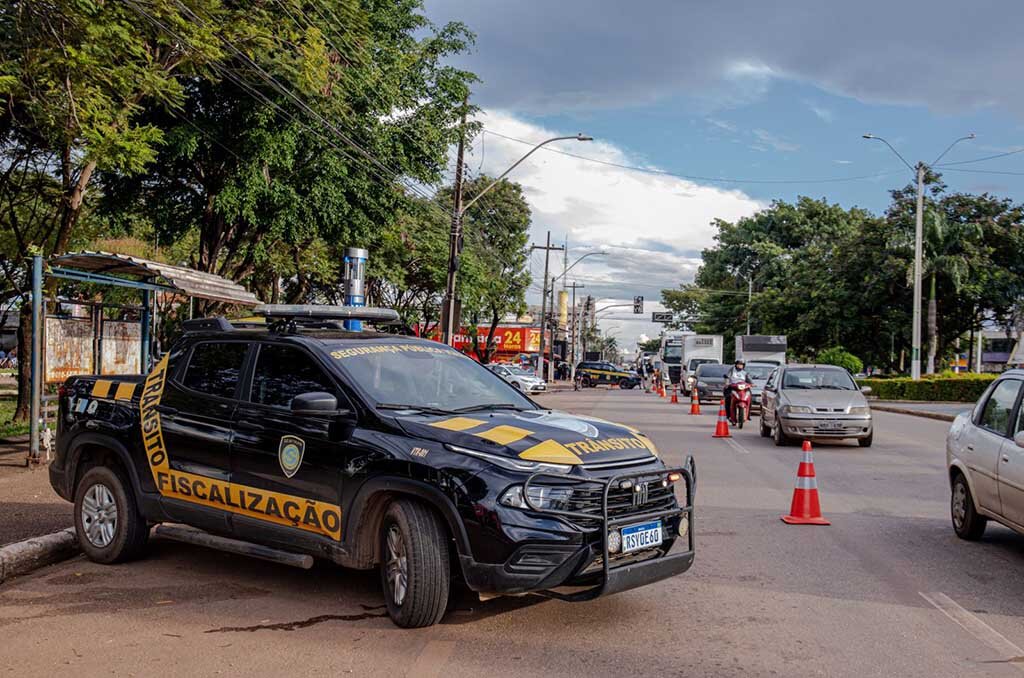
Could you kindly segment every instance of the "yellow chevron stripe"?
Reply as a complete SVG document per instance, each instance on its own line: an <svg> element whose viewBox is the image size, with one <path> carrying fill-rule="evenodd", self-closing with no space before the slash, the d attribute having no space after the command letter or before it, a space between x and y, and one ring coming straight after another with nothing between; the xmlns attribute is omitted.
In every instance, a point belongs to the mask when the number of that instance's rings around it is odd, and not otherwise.
<svg viewBox="0 0 1024 678"><path fill-rule="evenodd" d="M108 380L102 380L102 379L95 382L91 392L91 396L99 398L107 398L111 389L113 386L113 382Z"/></svg>
<svg viewBox="0 0 1024 678"><path fill-rule="evenodd" d="M548 440L531 447L519 454L521 459L532 461L572 465L577 465L582 463L581 459L566 447L554 440Z"/></svg>
<svg viewBox="0 0 1024 678"><path fill-rule="evenodd" d="M504 445L518 441L532 434L534 432L524 429L507 425L501 425L475 434L473 435Z"/></svg>
<svg viewBox="0 0 1024 678"><path fill-rule="evenodd" d="M136 386L136 384L124 382L118 384L114 397L118 400L131 400L133 396Z"/></svg>
<svg viewBox="0 0 1024 678"><path fill-rule="evenodd" d="M430 424L430 426L451 431L464 431L475 427L485 423L485 421L477 419L465 417L454 417L449 419L443 420Z"/></svg>

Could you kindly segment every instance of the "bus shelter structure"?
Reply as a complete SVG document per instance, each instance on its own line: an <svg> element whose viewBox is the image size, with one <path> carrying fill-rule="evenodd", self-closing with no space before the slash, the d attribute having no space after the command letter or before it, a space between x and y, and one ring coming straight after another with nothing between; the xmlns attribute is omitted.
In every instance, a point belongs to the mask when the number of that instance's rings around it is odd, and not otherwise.
<svg viewBox="0 0 1024 678"><path fill-rule="evenodd" d="M45 260L40 255L32 258L32 321L30 403L31 420L29 462L38 462L40 458L40 429L44 380L43 376L44 354L43 334L45 325L44 282L47 278L97 284L139 290L141 299L140 316L139 366L144 374L150 367L151 328L155 314L155 293L167 293L234 305L253 306L260 303L256 296L240 285L217 275L128 255L94 251L84 251L55 256Z"/></svg>

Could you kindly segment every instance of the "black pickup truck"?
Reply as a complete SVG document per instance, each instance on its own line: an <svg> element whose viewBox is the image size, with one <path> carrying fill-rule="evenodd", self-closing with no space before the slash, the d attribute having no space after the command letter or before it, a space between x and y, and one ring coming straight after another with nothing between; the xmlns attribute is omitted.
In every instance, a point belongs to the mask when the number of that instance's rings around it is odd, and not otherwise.
<svg viewBox="0 0 1024 678"><path fill-rule="evenodd" d="M481 594L534 592L569 600L585 600L650 583L687 571L693 561L693 506L695 470L691 459L676 469L663 464L652 441L633 428L541 408L487 369L445 345L426 340L380 333L308 328L294 322L275 322L260 330L216 318L186 322L186 332L145 377L74 376L61 386L57 454L50 468L50 483L63 498L73 502L78 539L88 558L107 564L142 555L153 523L181 523L233 542L325 559L352 569L380 568L387 607L395 623L406 628L432 625L443 617L454 577Z"/></svg>

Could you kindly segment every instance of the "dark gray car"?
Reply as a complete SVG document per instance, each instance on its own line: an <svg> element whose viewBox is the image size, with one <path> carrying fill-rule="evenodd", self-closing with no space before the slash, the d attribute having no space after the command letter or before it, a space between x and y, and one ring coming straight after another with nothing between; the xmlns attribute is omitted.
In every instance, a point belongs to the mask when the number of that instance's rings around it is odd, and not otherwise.
<svg viewBox="0 0 1024 678"><path fill-rule="evenodd" d="M784 445L793 440L816 438L855 439L862 448L871 446L873 439L872 414L865 395L870 389L860 389L847 370L832 365L785 365L777 368L770 376L763 390L761 401L760 433L764 437L773 436L776 445Z"/></svg>
<svg viewBox="0 0 1024 678"><path fill-rule="evenodd" d="M696 372L696 386L700 400L719 399L724 398L724 388L727 374L731 368L731 365L713 364L708 363L699 365Z"/></svg>

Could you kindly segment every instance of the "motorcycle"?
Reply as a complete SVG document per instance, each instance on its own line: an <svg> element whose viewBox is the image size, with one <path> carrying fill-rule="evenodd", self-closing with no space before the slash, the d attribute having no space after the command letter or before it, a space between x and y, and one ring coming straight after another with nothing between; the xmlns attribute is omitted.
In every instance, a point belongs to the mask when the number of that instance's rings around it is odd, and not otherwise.
<svg viewBox="0 0 1024 678"><path fill-rule="evenodd" d="M751 408L752 393L750 384L740 382L729 387L732 391L728 416L732 425L742 430L745 421L749 420Z"/></svg>

